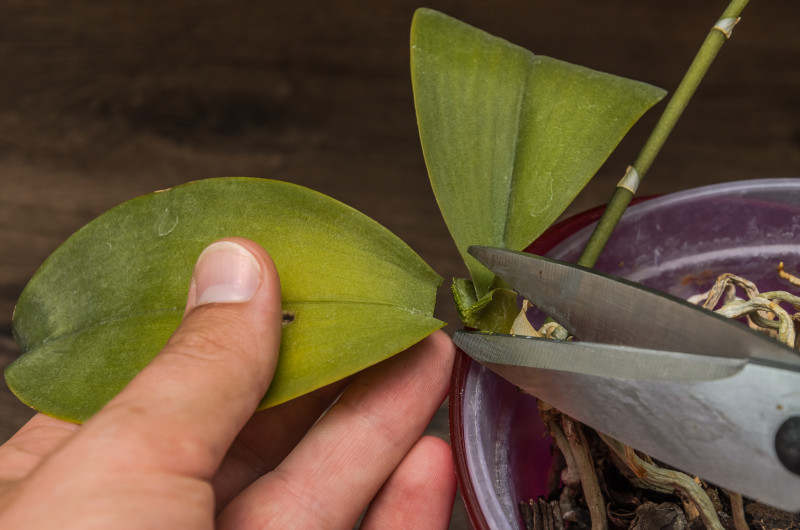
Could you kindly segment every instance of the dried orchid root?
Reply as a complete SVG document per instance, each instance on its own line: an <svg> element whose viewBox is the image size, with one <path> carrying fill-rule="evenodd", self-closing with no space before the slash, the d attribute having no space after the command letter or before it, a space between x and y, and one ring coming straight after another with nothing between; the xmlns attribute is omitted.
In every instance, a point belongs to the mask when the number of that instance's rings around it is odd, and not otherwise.
<svg viewBox="0 0 800 530"><path fill-rule="evenodd" d="M563 484L570 492L570 496L574 498L578 497L580 493L580 477L578 473L578 467L575 461L571 446L565 434L561 425L561 413L546 403L539 401L539 405L540 415L552 439L564 460L564 466L560 474L560 479Z"/></svg>
<svg viewBox="0 0 800 530"><path fill-rule="evenodd" d="M780 262L778 266L778 273L781 278L785 279L791 283L796 286L800 286L800 278L792 274L788 273L784 271L784 263Z"/></svg>
<svg viewBox="0 0 800 530"><path fill-rule="evenodd" d="M713 287L707 292L691 297L689 301L729 318L747 317L749 327L768 334L790 347L797 347L798 323L800 319L800 296L784 291L772 291L760 293L752 281L727 273L718 277ZM784 271L782 262L778 268L779 275L794 285L800 285L800 279ZM737 287L743 291L746 298L740 298L736 296ZM794 313L790 313L781 303L792 306ZM721 300L722 306L717 308Z"/></svg>
<svg viewBox="0 0 800 530"><path fill-rule="evenodd" d="M736 530L749 530L749 526L746 521L742 495L737 493L730 493L730 499L732 511L732 517L734 524Z"/></svg>
<svg viewBox="0 0 800 530"><path fill-rule="evenodd" d="M582 429L581 424L566 416L562 416L562 426L572 451L579 473L585 501L589 510L592 522L592 530L605 530L607 526L607 518L605 502L599 483L590 449Z"/></svg>
<svg viewBox="0 0 800 530"><path fill-rule="evenodd" d="M710 529L719 530L723 529L713 503L707 494L694 479L682 472L662 468L641 458L633 449L606 435L597 433L616 456L618 460L623 462L634 475L631 481L638 486L665 493L679 492L683 498L696 508L705 526Z"/></svg>
<svg viewBox="0 0 800 530"><path fill-rule="evenodd" d="M520 503L520 510L523 518L523 522L527 530L564 530L565 526L558 501L546 501L543 499Z"/></svg>
<svg viewBox="0 0 800 530"><path fill-rule="evenodd" d="M590 449L580 424L543 402L539 401L540 414L556 446L564 457L565 465L561 473L561 480L567 490L570 498L577 498L582 494L589 511L593 530L605 530L607 526L607 521L604 498L601 491ZM569 507L565 506L564 517L569 518ZM523 508L523 518L525 512Z"/></svg>

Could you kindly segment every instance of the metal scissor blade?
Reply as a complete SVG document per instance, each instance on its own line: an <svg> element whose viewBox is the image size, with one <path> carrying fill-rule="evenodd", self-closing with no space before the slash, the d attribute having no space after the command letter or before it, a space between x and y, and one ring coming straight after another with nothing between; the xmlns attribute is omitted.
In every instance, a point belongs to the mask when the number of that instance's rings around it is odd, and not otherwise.
<svg viewBox="0 0 800 530"><path fill-rule="evenodd" d="M648 379L628 379L612 375L599 364L590 365L594 374L578 373L585 366L573 371L506 364L509 359L517 361L515 352L530 348L534 341L516 337L458 331L453 340L469 354L486 359L483 364L514 384L588 426L613 437L657 459L730 490L792 512L800 511L800 475L791 472L781 461L777 451L777 434L782 427L795 421L800 413L800 372L741 359L707 358L708 362L719 367L719 373L706 373L707 379L678 382L656 376ZM535 343L538 353L520 355L534 357L541 354L548 339ZM564 343L554 347L564 350L575 347L578 343ZM552 360L555 365L564 365L564 361ZM530 364L549 361L519 361ZM501 362L491 363L493 354ZM584 354L561 352L579 357Z"/></svg>
<svg viewBox="0 0 800 530"><path fill-rule="evenodd" d="M747 359L703 355L578 341L568 341L472 331L458 330L453 338L456 345L477 361L492 366L493 370L526 391L536 393L525 385L525 369L544 369L611 378L680 382L710 381L734 376L748 363Z"/></svg>
<svg viewBox="0 0 800 530"><path fill-rule="evenodd" d="M563 326L577 338L586 341L727 357L771 359L782 362L800 364L800 357L791 349L746 327L664 293L656 291L623 279L602 274L576 265L513 251L489 247L473 246L468 250L475 258L508 283L523 296Z"/></svg>

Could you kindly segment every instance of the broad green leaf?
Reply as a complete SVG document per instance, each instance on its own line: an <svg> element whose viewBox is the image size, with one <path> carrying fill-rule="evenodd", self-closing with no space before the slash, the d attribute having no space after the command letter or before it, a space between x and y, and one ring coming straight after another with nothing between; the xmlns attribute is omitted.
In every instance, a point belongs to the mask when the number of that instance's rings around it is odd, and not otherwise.
<svg viewBox="0 0 800 530"><path fill-rule="evenodd" d="M414 17L411 33L411 60L412 80L421 142L432 186L445 220L474 281L477 300L483 297L493 281L493 275L466 252L468 245L479 244L522 250L557 218L591 178L636 120L664 95L664 91L653 86L577 66L533 53L436 11L419 8Z"/></svg>
<svg viewBox="0 0 800 530"><path fill-rule="evenodd" d="M499 287L491 289L480 299L476 299L474 285L471 280L455 278L452 283L451 290L460 319L464 325L471 328L500 333L508 333L519 313L517 301L517 293L511 289Z"/></svg>
<svg viewBox="0 0 800 530"><path fill-rule="evenodd" d="M21 294L13 317L14 334L23 353L5 372L8 385L22 401L45 413L72 421L84 421L118 392L159 351L181 319L194 262L205 246L222 237L242 236L260 243L273 257L281 278L283 309L292 313L295 320L284 327L277 372L261 407L275 405L345 377L401 351L442 326L432 315L439 278L403 241L366 216L330 198L297 185L261 179L229 178L198 181L131 200L109 211L79 230L48 258Z"/></svg>

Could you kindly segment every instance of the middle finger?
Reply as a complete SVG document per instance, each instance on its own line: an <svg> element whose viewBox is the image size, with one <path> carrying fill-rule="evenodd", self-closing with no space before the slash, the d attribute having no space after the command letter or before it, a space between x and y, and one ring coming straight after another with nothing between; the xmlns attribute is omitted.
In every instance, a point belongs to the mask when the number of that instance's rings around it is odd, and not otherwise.
<svg viewBox="0 0 800 530"><path fill-rule="evenodd" d="M213 479L217 510L222 510L228 502L261 476L273 470L291 451L347 385L348 379L334 383L280 405L257 412L246 424L230 448Z"/></svg>
<svg viewBox="0 0 800 530"><path fill-rule="evenodd" d="M259 479L232 501L222 513L218 522L222 528L303 527L314 526L336 528L352 527L363 510L395 468L420 437L447 393L454 355L454 348L449 338L443 332L438 332L407 351L389 359L359 375L333 407L274 471Z"/></svg>

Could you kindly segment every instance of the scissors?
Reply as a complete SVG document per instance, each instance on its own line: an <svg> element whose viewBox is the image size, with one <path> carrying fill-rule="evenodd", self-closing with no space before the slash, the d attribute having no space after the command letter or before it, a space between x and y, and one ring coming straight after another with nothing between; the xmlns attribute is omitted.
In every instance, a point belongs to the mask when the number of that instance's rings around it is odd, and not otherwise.
<svg viewBox="0 0 800 530"><path fill-rule="evenodd" d="M462 330L453 334L456 345L473 358L515 385L579 421L661 461L724 488L787 511L800 512L800 354L757 331L672 296L629 281L563 262L504 249L472 246L468 252L565 329L577 340L569 341Z"/></svg>

